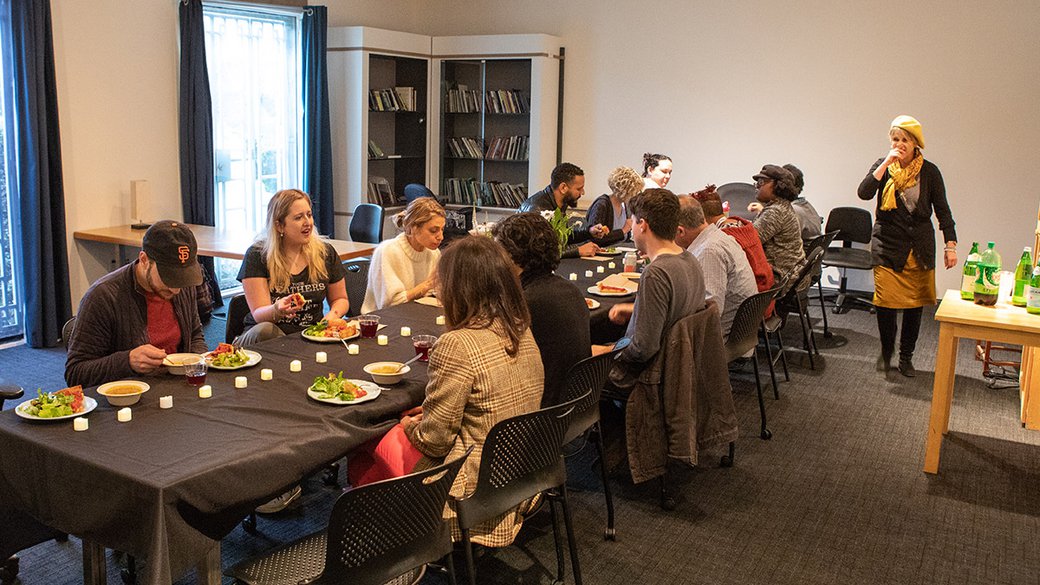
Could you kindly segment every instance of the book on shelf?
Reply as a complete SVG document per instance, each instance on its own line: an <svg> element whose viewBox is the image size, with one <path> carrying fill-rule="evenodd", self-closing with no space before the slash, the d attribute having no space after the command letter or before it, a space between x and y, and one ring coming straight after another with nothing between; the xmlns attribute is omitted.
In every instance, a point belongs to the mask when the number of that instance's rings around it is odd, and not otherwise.
<svg viewBox="0 0 1040 585"><path fill-rule="evenodd" d="M369 158L385 158L386 156L384 152L377 144L374 140L369 140L368 145L368 152Z"/></svg>
<svg viewBox="0 0 1040 585"><path fill-rule="evenodd" d="M450 113L476 113L481 111L482 101L479 90L470 90L464 85L459 84L456 88L448 89L445 102L445 112Z"/></svg>
<svg viewBox="0 0 1040 585"><path fill-rule="evenodd" d="M415 88L409 87L397 87L390 89L378 89L370 90L369 103L371 111L415 111L416 103L416 92Z"/></svg>
<svg viewBox="0 0 1040 585"><path fill-rule="evenodd" d="M515 114L524 114L530 112L529 102L522 91L517 89L509 90L501 89L499 90L489 90L486 94L485 99L487 111L492 113Z"/></svg>
<svg viewBox="0 0 1040 585"><path fill-rule="evenodd" d="M485 159L491 160L525 161L529 160L530 141L528 136L507 136L503 137L492 137L488 139L485 154Z"/></svg>
<svg viewBox="0 0 1040 585"><path fill-rule="evenodd" d="M452 158L481 159L484 151L483 142L478 137L449 137L447 145Z"/></svg>
<svg viewBox="0 0 1040 585"><path fill-rule="evenodd" d="M527 197L527 187L522 184L509 184L496 181L480 182L473 178L445 178L443 195L448 203L464 205L478 205L517 209Z"/></svg>
<svg viewBox="0 0 1040 585"><path fill-rule="evenodd" d="M369 202L386 207L392 206L398 203L389 182L386 178L377 176L370 176L368 182L368 198Z"/></svg>

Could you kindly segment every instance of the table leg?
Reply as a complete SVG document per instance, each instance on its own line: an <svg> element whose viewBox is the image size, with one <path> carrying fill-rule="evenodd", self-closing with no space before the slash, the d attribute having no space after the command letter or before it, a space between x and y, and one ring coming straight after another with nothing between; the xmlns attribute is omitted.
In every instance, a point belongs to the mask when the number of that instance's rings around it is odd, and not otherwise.
<svg viewBox="0 0 1040 585"><path fill-rule="evenodd" d="M221 557L221 549L219 541L196 566L196 570L198 579L197 583L208 585L221 585L222 578Z"/></svg>
<svg viewBox="0 0 1040 585"><path fill-rule="evenodd" d="M86 539L82 539L83 571L84 585L102 585L107 583L107 569L105 557L105 548L96 542Z"/></svg>
<svg viewBox="0 0 1040 585"><path fill-rule="evenodd" d="M935 365L935 372L926 447L924 471L932 474L937 473L943 436L948 431L950 412L952 402L956 363L957 338L953 335L953 327L945 323L940 323L937 355Z"/></svg>
<svg viewBox="0 0 1040 585"><path fill-rule="evenodd" d="M1024 347L1023 352L1022 367L1020 381L1020 388L1022 399L1022 408L1021 417L1025 428L1033 430L1040 430L1040 363L1038 363L1040 356L1040 348L1034 347Z"/></svg>

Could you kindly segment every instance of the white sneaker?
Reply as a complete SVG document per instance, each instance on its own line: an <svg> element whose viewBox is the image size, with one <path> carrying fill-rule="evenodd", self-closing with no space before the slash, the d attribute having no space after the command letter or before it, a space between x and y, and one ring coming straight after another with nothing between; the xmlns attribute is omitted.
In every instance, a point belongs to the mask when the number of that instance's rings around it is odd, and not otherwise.
<svg viewBox="0 0 1040 585"><path fill-rule="evenodd" d="M279 512L287 508L293 502L301 496L302 492L302 487L298 485L287 492L280 495L268 502L256 508L255 512L263 514L271 514Z"/></svg>

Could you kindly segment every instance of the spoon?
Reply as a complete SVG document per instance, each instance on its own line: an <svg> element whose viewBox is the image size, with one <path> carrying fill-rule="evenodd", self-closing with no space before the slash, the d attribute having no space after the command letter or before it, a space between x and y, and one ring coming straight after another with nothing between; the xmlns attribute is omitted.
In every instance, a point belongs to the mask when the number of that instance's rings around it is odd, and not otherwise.
<svg viewBox="0 0 1040 585"><path fill-rule="evenodd" d="M397 369L391 373L395 374L399 372L406 366L414 362L420 358L423 354L416 354L413 358L399 365Z"/></svg>

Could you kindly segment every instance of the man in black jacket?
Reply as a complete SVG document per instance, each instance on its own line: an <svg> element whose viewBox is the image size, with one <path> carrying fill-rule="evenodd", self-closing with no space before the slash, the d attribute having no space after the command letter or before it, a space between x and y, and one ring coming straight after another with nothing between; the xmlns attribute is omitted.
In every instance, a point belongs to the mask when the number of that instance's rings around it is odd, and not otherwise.
<svg viewBox="0 0 1040 585"><path fill-rule="evenodd" d="M544 189L528 197L520 206L519 212L539 212L560 210L565 214L570 207L576 207L578 201L584 194L585 177L582 169L571 163L563 162L552 170L551 183ZM609 229L599 223L586 229L574 225L562 257L593 256L599 251L599 246L589 240L594 237L601 237L609 233Z"/></svg>

